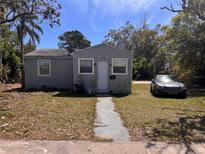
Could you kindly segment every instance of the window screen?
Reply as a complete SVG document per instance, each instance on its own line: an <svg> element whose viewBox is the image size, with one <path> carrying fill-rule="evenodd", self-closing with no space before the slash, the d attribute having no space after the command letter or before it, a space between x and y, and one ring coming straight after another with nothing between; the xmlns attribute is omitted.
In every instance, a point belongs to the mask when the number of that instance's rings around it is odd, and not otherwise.
<svg viewBox="0 0 205 154"><path fill-rule="evenodd" d="M46 59L40 59L42 60L38 60L38 75L41 76L50 76L50 68L51 70L50 66L51 68L50 64L50 60Z"/></svg>
<svg viewBox="0 0 205 154"><path fill-rule="evenodd" d="M123 74L121 75L126 74L127 74L127 59L123 58L113 58L112 63L112 68L113 66L112 70L113 72L111 73L116 74Z"/></svg>
<svg viewBox="0 0 205 154"><path fill-rule="evenodd" d="M93 72L93 60L91 59L80 59L79 61L80 69L79 73L82 74L92 74Z"/></svg>

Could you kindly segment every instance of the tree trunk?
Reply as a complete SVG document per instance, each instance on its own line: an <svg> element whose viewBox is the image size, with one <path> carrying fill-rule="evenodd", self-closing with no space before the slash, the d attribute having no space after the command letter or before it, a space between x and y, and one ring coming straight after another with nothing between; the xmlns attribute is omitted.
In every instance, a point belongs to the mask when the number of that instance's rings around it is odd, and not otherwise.
<svg viewBox="0 0 205 154"><path fill-rule="evenodd" d="M24 54L23 43L23 37L21 37L20 43L21 57L21 65L22 63L21 70L21 79L22 89L26 88L25 87L25 78L24 65L23 52Z"/></svg>

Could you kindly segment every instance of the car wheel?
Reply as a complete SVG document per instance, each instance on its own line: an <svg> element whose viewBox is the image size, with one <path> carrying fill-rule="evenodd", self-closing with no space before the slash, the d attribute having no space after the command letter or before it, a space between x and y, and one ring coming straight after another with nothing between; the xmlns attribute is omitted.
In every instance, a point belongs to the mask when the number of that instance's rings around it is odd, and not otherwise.
<svg viewBox="0 0 205 154"><path fill-rule="evenodd" d="M153 93L152 85L150 85L150 92Z"/></svg>
<svg viewBox="0 0 205 154"><path fill-rule="evenodd" d="M152 90L153 97L154 96L156 96L156 91L154 87Z"/></svg>
<svg viewBox="0 0 205 154"><path fill-rule="evenodd" d="M158 97L159 95L157 92L156 88L154 86L153 92L153 96Z"/></svg>

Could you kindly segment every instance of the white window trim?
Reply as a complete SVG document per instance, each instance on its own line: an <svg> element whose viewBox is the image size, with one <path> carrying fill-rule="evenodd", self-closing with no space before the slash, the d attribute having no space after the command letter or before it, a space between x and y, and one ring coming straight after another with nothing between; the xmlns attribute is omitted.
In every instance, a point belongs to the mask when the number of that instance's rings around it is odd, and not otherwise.
<svg viewBox="0 0 205 154"><path fill-rule="evenodd" d="M49 59L38 59L37 62L37 76L40 77L51 77L51 60ZM49 62L49 74L40 74L40 67L39 62L43 60L45 60Z"/></svg>
<svg viewBox="0 0 205 154"><path fill-rule="evenodd" d="M78 58L78 75L94 75L94 58ZM83 60L92 60L92 72L90 73L81 73L80 70L80 61Z"/></svg>
<svg viewBox="0 0 205 154"><path fill-rule="evenodd" d="M128 58L112 58L112 62L111 73L113 75L128 75ZM124 73L114 73L114 68L113 70L114 65L113 64L114 60L125 60L126 62L126 72Z"/></svg>

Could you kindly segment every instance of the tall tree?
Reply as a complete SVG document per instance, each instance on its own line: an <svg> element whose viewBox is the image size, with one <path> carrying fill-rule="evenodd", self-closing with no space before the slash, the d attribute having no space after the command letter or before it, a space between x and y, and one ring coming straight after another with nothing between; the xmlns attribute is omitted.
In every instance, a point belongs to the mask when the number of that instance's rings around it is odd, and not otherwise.
<svg viewBox="0 0 205 154"><path fill-rule="evenodd" d="M105 38L105 42L114 45L118 45L122 40L125 45L125 49L134 53L133 74L133 78L136 79L149 79L156 73L163 71L164 67L158 67L157 63L160 61L160 64L164 64L164 60L160 60L159 56L162 56L162 54L158 55L158 59L157 61L156 59L157 57L154 56L158 53L158 41L159 37L158 35L158 31L154 29L149 29L149 27L145 20L144 19L141 28L137 28L129 23L128 21L126 24L121 27L115 30L116 29L111 29Z"/></svg>
<svg viewBox="0 0 205 154"><path fill-rule="evenodd" d="M11 31L8 25L0 25L0 54L2 54L2 64L0 67L0 82L6 82L19 81L20 75L20 68L21 62L20 64L19 50L18 46L19 47L17 39L17 36L15 32Z"/></svg>
<svg viewBox="0 0 205 154"><path fill-rule="evenodd" d="M61 7L57 0L0 0L0 12L4 12L4 18L0 18L0 24L7 24L12 23L20 18L27 16L33 15L38 16L40 21L42 22L46 22L50 24L52 26L57 23L59 25L60 15L59 9L61 9Z"/></svg>
<svg viewBox="0 0 205 154"><path fill-rule="evenodd" d="M195 76L196 75L204 76L205 74L205 41L205 22L201 22L195 15L188 13L180 13L172 19L172 25L165 31L164 35L166 38L167 46L172 54L174 63L174 67L173 68L176 74L178 74L181 78L185 80L190 81L191 77Z"/></svg>
<svg viewBox="0 0 205 154"><path fill-rule="evenodd" d="M121 27L117 29L111 29L105 37L104 43L108 43L112 45L117 46L121 44L122 43L124 44L124 48L128 50L131 50L132 48L132 37L133 33L137 30L136 29L129 21L127 22Z"/></svg>
<svg viewBox="0 0 205 154"><path fill-rule="evenodd" d="M82 49L88 47L90 47L91 42L80 32L76 30L77 31L68 31L59 36L59 42L58 44L60 48L63 48L67 50L71 53L74 52L75 49Z"/></svg>
<svg viewBox="0 0 205 154"><path fill-rule="evenodd" d="M20 48L22 68L22 86L24 89L24 71L23 64L24 44L24 40L27 35L35 44L36 40L39 44L40 40L40 38L39 33L43 34L43 31L40 26L39 26L37 22L38 22L38 16L34 15L30 15L28 16L24 16L20 18L17 19L15 23L16 25L16 30L18 37L19 42L20 44Z"/></svg>

